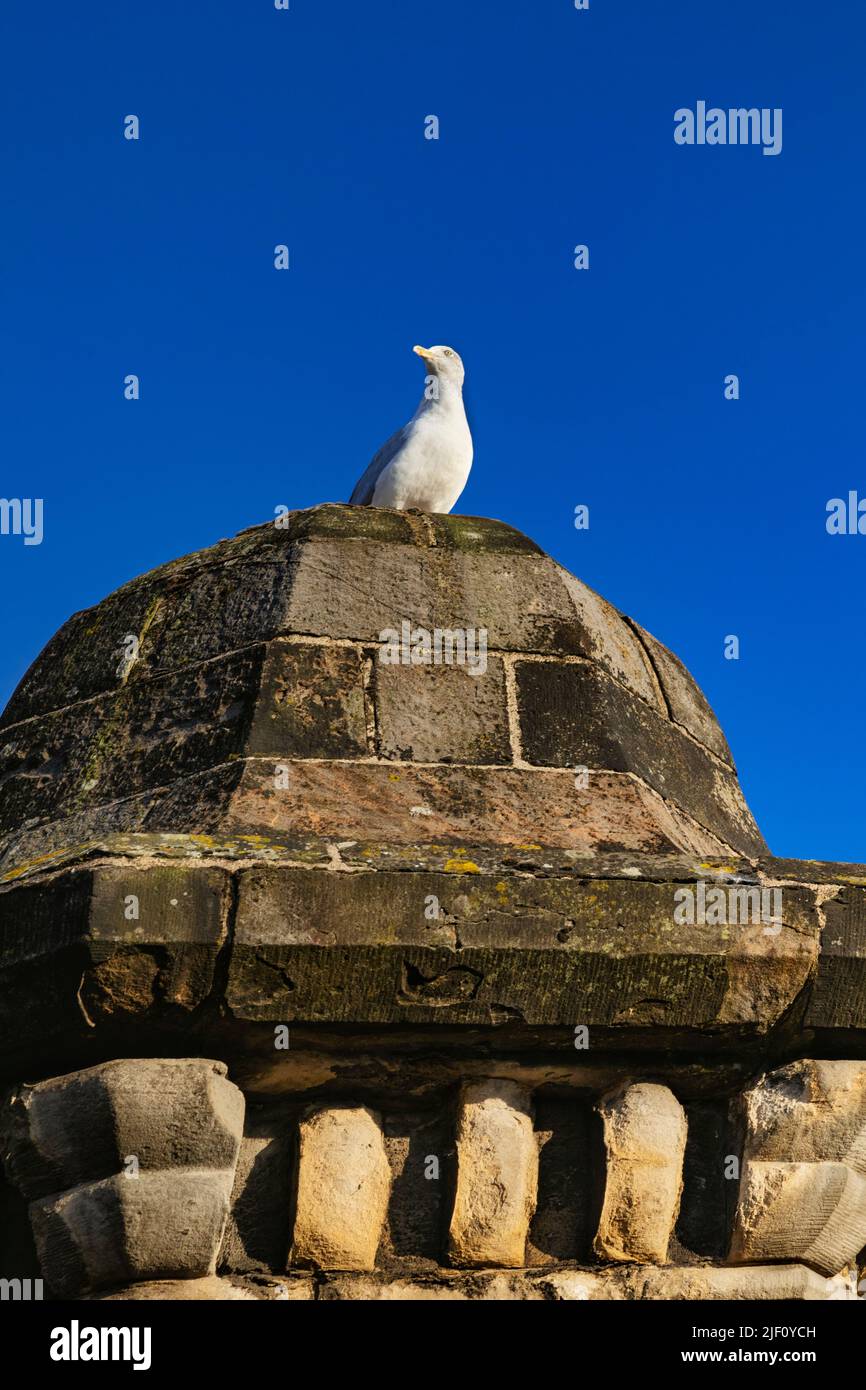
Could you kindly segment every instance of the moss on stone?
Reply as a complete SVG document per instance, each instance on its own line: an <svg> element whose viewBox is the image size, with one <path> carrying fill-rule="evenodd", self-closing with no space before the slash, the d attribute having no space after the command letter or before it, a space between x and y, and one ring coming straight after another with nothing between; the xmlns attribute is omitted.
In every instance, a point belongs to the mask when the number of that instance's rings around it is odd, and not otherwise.
<svg viewBox="0 0 866 1390"><path fill-rule="evenodd" d="M431 521L439 545L458 551L469 552L490 552L535 554L544 555L539 546L523 533L500 521L486 518L456 515L436 515Z"/></svg>

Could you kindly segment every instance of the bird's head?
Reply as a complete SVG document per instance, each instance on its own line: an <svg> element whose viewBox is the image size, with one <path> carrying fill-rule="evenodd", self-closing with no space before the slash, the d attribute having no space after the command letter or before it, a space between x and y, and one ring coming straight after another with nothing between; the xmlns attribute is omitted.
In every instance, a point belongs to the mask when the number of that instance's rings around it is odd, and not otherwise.
<svg viewBox="0 0 866 1390"><path fill-rule="evenodd" d="M458 353L451 347L438 345L428 348L416 346L412 350L422 358L430 373L435 375L441 380L461 386L465 375L463 363Z"/></svg>

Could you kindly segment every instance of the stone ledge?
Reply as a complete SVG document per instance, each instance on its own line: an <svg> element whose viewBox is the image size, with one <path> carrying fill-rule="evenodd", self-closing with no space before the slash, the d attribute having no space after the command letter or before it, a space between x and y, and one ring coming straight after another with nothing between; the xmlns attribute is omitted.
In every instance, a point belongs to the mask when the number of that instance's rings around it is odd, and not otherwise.
<svg viewBox="0 0 866 1390"><path fill-rule="evenodd" d="M706 1265L663 1269L651 1266L596 1270L565 1268L541 1273L496 1271L437 1275L413 1279L391 1279L366 1275L328 1275L323 1277L317 1296L324 1300L426 1301L439 1299L453 1301L620 1301L673 1299L678 1300L857 1300L851 1281L842 1275L826 1279L800 1264L729 1269Z"/></svg>
<svg viewBox="0 0 866 1390"><path fill-rule="evenodd" d="M56 872L32 869L0 889L0 965L14 1009L6 1024L11 1045L20 1035L22 1015L39 1029L57 1029L64 1016L89 1029L169 1007L188 1011L224 1000L234 1020L358 1024L488 1024L512 1017L532 1026L665 1029L764 1034L781 1026L817 975L823 992L810 1006L814 1026L832 1026L832 973L824 982L820 907L828 889L788 880L778 929L753 922L735 925L677 924L675 892L707 881L744 894L778 881L766 869L737 873L735 863L680 860L663 868L634 856L611 878L562 857L555 863L533 848L473 859L468 848L378 852L358 845L307 842L300 860L289 845L256 866L263 844L252 837L234 850L248 860L216 862L219 846L191 836L184 856L175 840L165 854L157 837L143 837L137 852L109 861L71 855ZM851 956L840 956L839 913L835 916L829 969L839 978L866 974L856 934ZM866 1027L848 992L844 1014L847 1027ZM859 900L859 890L846 887L840 913Z"/></svg>
<svg viewBox="0 0 866 1390"><path fill-rule="evenodd" d="M253 1279L234 1276L145 1282L93 1296L96 1301L228 1301L245 1300L288 1301L595 1301L676 1300L857 1301L851 1281L842 1275L825 1279L800 1264L727 1269L709 1266L660 1269L651 1266L599 1271L573 1268L535 1272L476 1271L471 1273L445 1273L414 1278L395 1278L370 1274L307 1276L294 1274Z"/></svg>
<svg viewBox="0 0 866 1390"><path fill-rule="evenodd" d="M724 840L710 833L632 773L599 771L592 774L592 787L576 788L573 769L457 764L426 764L370 759L284 762L280 757L237 757L216 766L102 805L80 806L57 821L28 822L0 839L0 874L54 855L61 847L119 834L152 833L177 836L179 826L194 825L198 834L221 839L269 839L276 842L319 836L339 840L373 839L398 846L417 842L420 827L429 839L457 844L468 841L496 846L547 845L585 856L595 853L737 855Z"/></svg>
<svg viewBox="0 0 866 1390"><path fill-rule="evenodd" d="M562 1030L561 1047L579 1023L598 1030L593 1046L642 1047L654 1032L657 1048L714 1049L777 1036L791 1056L819 1032L826 1042L837 1033L852 1058L866 1048L866 943L863 938L865 887L857 866L630 855L589 858L538 846L384 845L310 838L277 842L257 837L131 835L76 846L19 869L0 890L1 1041L9 1061L30 1044L60 1071L69 1062L62 1049L84 1041L97 1061L102 1039L133 1025L203 1028L196 1047L208 1049L216 1030L274 1023L455 1028L519 1025L530 1050L542 1043L530 1030ZM732 926L674 922L675 892L701 883L744 894L782 885L783 911L778 929L751 922Z"/></svg>
<svg viewBox="0 0 866 1390"><path fill-rule="evenodd" d="M230 867L241 864L264 863L358 870L386 869L448 871L455 858L454 847L415 837L399 844L366 836L338 846L322 835L231 833L227 834L117 831L101 833L87 839L61 841L44 855L27 862L6 849L0 874L0 887L47 874L62 867L101 861L213 863ZM459 858L471 860L478 871L507 876L526 873L538 878L567 875L581 880L622 879L678 883L701 877L723 884L803 884L844 889L866 888L866 864L792 859L770 856L655 854L608 851L592 853L530 841L502 847L463 836Z"/></svg>
<svg viewBox="0 0 866 1390"><path fill-rule="evenodd" d="M90 1296L80 1301L313 1301L316 1297L316 1287L312 1276L288 1274L283 1276L249 1278L206 1276L197 1279L144 1281Z"/></svg>

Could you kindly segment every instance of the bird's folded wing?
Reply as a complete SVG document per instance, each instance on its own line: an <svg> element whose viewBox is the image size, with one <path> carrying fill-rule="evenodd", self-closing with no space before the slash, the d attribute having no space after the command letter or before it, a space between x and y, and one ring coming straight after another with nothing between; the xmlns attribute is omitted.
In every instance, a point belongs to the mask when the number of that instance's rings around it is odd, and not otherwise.
<svg viewBox="0 0 866 1390"><path fill-rule="evenodd" d="M349 504L362 505L369 505L372 501L378 479L382 472L400 451L407 440L410 430L410 426L403 426L382 445L375 455L361 478L356 485L349 500Z"/></svg>

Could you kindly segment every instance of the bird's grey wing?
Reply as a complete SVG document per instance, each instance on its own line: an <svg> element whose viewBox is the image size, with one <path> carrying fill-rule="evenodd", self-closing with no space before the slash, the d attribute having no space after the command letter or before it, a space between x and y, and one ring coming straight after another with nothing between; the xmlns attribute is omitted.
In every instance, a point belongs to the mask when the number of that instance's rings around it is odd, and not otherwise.
<svg viewBox="0 0 866 1390"><path fill-rule="evenodd" d="M409 437L410 426L406 425L393 434L379 449L355 487L349 500L350 505L369 505L372 501L378 479L382 472L401 450Z"/></svg>

